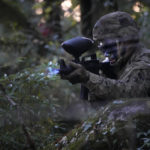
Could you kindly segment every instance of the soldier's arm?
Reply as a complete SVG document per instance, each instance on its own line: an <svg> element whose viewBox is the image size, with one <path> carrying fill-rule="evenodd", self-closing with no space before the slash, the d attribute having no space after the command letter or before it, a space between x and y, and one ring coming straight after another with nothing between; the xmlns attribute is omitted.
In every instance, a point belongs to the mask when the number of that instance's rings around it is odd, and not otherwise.
<svg viewBox="0 0 150 150"><path fill-rule="evenodd" d="M84 85L89 89L90 93L91 94L100 99L108 99L121 98L130 97L134 97L138 96L139 97L146 96L146 94L150 84L150 79L148 79L148 77L150 78L150 70L138 69L136 69L132 71L124 78L117 80L112 79L101 76L91 73L89 73L89 79Z"/></svg>

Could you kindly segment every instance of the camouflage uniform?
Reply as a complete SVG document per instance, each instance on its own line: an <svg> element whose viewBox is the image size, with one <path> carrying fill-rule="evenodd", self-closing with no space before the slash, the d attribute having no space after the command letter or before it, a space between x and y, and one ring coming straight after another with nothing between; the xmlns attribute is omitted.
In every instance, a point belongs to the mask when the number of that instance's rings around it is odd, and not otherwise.
<svg viewBox="0 0 150 150"><path fill-rule="evenodd" d="M90 99L91 101L96 100L115 99L119 98L134 97L149 97L150 95L150 51L145 48L138 42L134 43L135 44L128 42L123 42L119 44L118 49L118 53L119 57L118 60L115 65L119 68L116 72L117 76L117 79L111 79L101 75L97 75L89 72L89 79L83 84L89 89L90 95ZM97 22L95 26L94 25L93 35L93 39L97 41L98 42L104 42L106 38L107 39L119 40L126 39L138 39L139 35L138 34L139 30L136 24L130 16L130 15L124 12L115 12L106 15L101 18ZM119 55L120 51L125 47L125 53L123 56Z"/></svg>

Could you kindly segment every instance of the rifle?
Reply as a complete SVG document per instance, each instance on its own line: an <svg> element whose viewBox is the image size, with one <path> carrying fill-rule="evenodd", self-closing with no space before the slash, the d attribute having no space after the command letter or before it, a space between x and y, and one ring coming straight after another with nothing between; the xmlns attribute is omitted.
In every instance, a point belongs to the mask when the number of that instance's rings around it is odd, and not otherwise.
<svg viewBox="0 0 150 150"><path fill-rule="evenodd" d="M62 45L61 45L63 49L74 57L74 60L72 60L73 62L78 63L84 66L84 68L91 72L95 74L99 74L99 70L102 70L104 74L108 77L112 78L116 78L115 77L113 73L113 68L110 64L109 62L99 62L99 59L98 61L95 53L91 55L87 56L81 57L82 54L90 50L94 47L94 41L88 38L82 37L76 37L71 39L70 39L62 43ZM62 75L66 75L70 73L75 69L68 65L67 66L63 59L60 59L59 61L60 67L59 74ZM81 84L81 90L80 95L81 99L88 100L88 94L89 90L86 87Z"/></svg>

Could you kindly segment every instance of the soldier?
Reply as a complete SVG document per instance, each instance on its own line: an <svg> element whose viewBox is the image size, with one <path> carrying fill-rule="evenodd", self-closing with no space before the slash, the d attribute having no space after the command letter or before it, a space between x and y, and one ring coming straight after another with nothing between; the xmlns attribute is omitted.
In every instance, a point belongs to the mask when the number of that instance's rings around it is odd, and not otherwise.
<svg viewBox="0 0 150 150"><path fill-rule="evenodd" d="M139 41L139 30L135 22L129 14L125 12L121 12L116 12L110 13L105 15L98 20L95 25L93 31L93 40L97 42L99 46L104 53L109 59L112 66L115 66L115 70L116 78L114 79L108 77L104 75L97 75L92 73L88 71L81 65L70 62L70 65L76 69L73 72L63 78L68 80L74 84L78 83L82 83L86 87L89 89L90 101L99 100L106 100L122 98L141 97L150 97L150 51L143 46Z"/></svg>

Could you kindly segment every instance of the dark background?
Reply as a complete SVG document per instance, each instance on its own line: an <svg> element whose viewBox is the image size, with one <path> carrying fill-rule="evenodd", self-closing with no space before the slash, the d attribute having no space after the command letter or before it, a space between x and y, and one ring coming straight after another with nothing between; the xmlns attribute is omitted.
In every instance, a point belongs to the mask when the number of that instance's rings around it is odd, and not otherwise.
<svg viewBox="0 0 150 150"><path fill-rule="evenodd" d="M150 0L68 0L1 0L0 3L0 149L3 150L41 149L48 144L57 141L60 137L68 132L77 122L85 117L85 115L78 117L77 111L84 106L79 103L79 85L73 86L66 81L61 81L58 76L49 75L49 69L58 68L57 62L59 58L71 59L70 55L64 52L60 45L64 41L76 36L84 36L92 38L92 29L96 21L102 16L107 13L119 10L128 12L137 22L140 28L141 41L148 47L150 47L149 43L150 41Z"/></svg>

